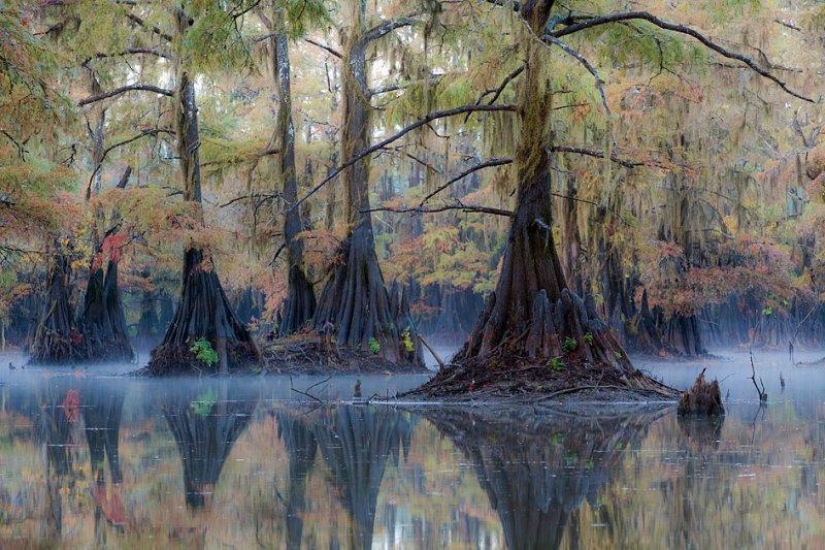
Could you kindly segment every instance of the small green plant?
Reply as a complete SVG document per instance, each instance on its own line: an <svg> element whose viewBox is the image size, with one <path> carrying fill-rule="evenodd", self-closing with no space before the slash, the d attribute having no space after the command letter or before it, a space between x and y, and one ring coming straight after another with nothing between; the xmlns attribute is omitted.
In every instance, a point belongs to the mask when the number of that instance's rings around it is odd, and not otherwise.
<svg viewBox="0 0 825 550"><path fill-rule="evenodd" d="M618 351L615 351L614 354L617 360L622 360L624 356L623 356L622 352Z"/></svg>
<svg viewBox="0 0 825 550"><path fill-rule="evenodd" d="M412 338L411 330L408 326L402 333L401 338L401 342L406 352L411 353L415 352L415 345Z"/></svg>
<svg viewBox="0 0 825 550"><path fill-rule="evenodd" d="M575 351L578 347L578 343L576 339L568 337L564 341L562 345L562 349L565 353L569 353Z"/></svg>
<svg viewBox="0 0 825 550"><path fill-rule="evenodd" d="M210 413L213 406L217 401L218 397L217 391L213 389L210 389L199 395L197 399L192 401L190 405L196 415L201 416L206 416Z"/></svg>
<svg viewBox="0 0 825 550"><path fill-rule="evenodd" d="M373 337L371 337L369 341L369 348L370 352L376 355L380 353L381 349L381 345L379 341Z"/></svg>
<svg viewBox="0 0 825 550"><path fill-rule="evenodd" d="M594 340L593 335L589 332L585 334L584 333L583 339L588 345L592 345L592 344Z"/></svg>
<svg viewBox="0 0 825 550"><path fill-rule="evenodd" d="M550 368L554 370L555 371L560 371L564 369L565 368L565 364L564 363L561 359L557 357L554 357L550 359L549 364Z"/></svg>
<svg viewBox="0 0 825 550"><path fill-rule="evenodd" d="M194 344L189 348L196 358L208 366L213 366L220 360L217 352L206 338L202 337L194 341Z"/></svg>

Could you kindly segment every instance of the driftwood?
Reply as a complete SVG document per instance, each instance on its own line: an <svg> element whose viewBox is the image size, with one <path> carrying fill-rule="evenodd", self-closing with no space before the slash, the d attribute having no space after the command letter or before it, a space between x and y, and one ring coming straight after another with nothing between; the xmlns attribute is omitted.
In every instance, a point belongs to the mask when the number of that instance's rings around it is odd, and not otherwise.
<svg viewBox="0 0 825 550"><path fill-rule="evenodd" d="M704 375L706 369L703 369L690 389L682 394L677 411L678 416L692 415L707 416L720 416L726 414L722 402L720 389L717 379L710 382L706 381Z"/></svg>

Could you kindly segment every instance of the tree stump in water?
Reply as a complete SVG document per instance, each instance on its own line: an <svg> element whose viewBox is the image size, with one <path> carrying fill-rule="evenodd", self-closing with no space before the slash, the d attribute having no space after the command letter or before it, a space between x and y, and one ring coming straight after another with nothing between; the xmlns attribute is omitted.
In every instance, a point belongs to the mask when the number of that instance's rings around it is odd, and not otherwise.
<svg viewBox="0 0 825 550"><path fill-rule="evenodd" d="M691 389L682 394L677 410L677 414L681 416L687 415L708 416L723 416L725 412L722 402L720 387L716 379L711 382L707 382L704 377L705 370L703 369Z"/></svg>

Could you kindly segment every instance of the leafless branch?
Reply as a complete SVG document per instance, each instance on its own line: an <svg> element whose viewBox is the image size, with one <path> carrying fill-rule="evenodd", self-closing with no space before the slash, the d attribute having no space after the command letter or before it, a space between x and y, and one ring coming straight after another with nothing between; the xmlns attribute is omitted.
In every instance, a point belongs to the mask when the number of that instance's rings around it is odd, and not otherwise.
<svg viewBox="0 0 825 550"><path fill-rule="evenodd" d="M641 11L632 12L616 13L603 16L595 17L570 25L546 35L558 38L588 29L607 24L631 20L644 20L662 29L686 35L692 37L711 50L726 58L737 60L761 76L773 82L790 95L799 99L809 102L814 103L812 99L804 96L790 89L785 83L769 72L759 66L755 61L744 55L728 50L694 29L686 26L667 22L647 12Z"/></svg>
<svg viewBox="0 0 825 550"><path fill-rule="evenodd" d="M174 97L174 92L170 90L151 85L141 84L137 84L133 85L128 85L100 94L82 99L78 103L79 106L84 106L103 100L121 95L133 91L143 91L150 92L170 97Z"/></svg>
<svg viewBox="0 0 825 550"><path fill-rule="evenodd" d="M611 111L607 102L604 86L604 81L601 77L596 69L583 55L552 35L545 35L544 39L563 50L567 54L575 59L592 75L595 80L596 87L600 95L605 112L610 115Z"/></svg>
<svg viewBox="0 0 825 550"><path fill-rule="evenodd" d="M308 38L304 38L304 41L317 47L329 53L335 57L339 59L343 59L343 54L329 46L307 37Z"/></svg>
<svg viewBox="0 0 825 550"><path fill-rule="evenodd" d="M156 26L149 26L143 19L136 15L132 13L127 13L126 16L128 19L142 28L159 36L168 42L173 42L173 37Z"/></svg>
<svg viewBox="0 0 825 550"><path fill-rule="evenodd" d="M516 105L469 105L441 111L431 112L424 117L405 127L401 130L359 153L339 166L305 195L291 206L290 210L295 209L340 174L342 171L375 152L398 140L405 135L416 129L426 125L435 120L463 114L475 111L485 111L489 112L502 111L516 112Z"/></svg>
<svg viewBox="0 0 825 550"><path fill-rule="evenodd" d="M455 204L427 208L419 207L403 207L399 208L389 207L379 207L361 211L363 213L379 212L406 213L414 213L431 214L454 210L469 213L479 213L495 215L507 217L513 217L514 213L512 211L501 209L477 205L465 205L459 201Z"/></svg>
<svg viewBox="0 0 825 550"><path fill-rule="evenodd" d="M457 175L444 184L433 191L429 194L420 202L419 207L423 207L425 203L429 201L433 197L449 187L454 183L472 174L473 173L486 168L511 164L514 160L508 157L504 157L500 158L494 157L471 167Z"/></svg>

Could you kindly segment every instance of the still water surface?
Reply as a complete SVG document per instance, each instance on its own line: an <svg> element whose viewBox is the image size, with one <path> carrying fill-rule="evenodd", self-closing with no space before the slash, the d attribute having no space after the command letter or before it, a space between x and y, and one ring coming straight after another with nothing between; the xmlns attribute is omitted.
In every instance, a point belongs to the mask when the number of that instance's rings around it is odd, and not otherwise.
<svg viewBox="0 0 825 550"><path fill-rule="evenodd" d="M8 356L0 360L0 547L127 548L789 548L820 547L825 539L825 456L825 379L819 366L792 367L785 356L756 355L756 365L770 395L767 407L760 407L750 380L748 355L734 354L729 359L665 365L640 364L667 382L684 388L704 366L730 393L725 423L679 421L673 407L608 408L588 414L557 411L381 407L349 404L355 379L289 378L147 380L107 375L130 367L7 370ZM364 377L362 395L389 395L420 383L421 377ZM780 370L788 384L783 392L779 383Z"/></svg>

